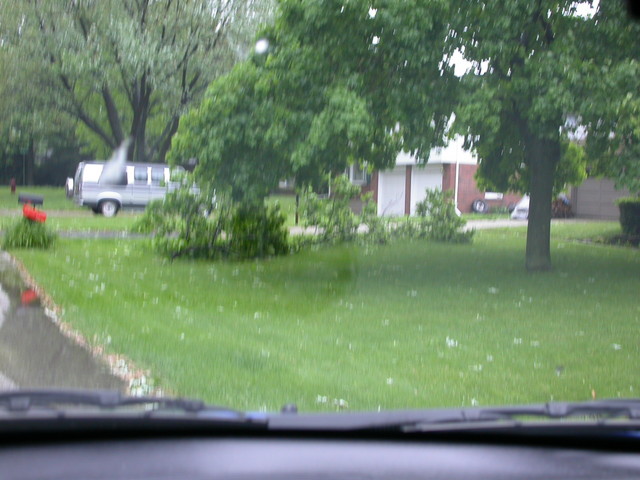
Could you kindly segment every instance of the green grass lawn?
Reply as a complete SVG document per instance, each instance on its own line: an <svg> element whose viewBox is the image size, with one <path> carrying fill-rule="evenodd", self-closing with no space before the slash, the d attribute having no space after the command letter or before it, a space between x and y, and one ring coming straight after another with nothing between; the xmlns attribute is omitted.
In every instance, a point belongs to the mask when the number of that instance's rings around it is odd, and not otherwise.
<svg viewBox="0 0 640 480"><path fill-rule="evenodd" d="M442 406L461 406L585 399L637 395L640 388L640 295L640 254L638 250L585 244L573 240L616 228L614 223L588 223L553 226L553 273L531 275L523 272L525 228L477 232L473 245L447 245L411 241L376 247L334 247L271 260L236 264L162 260L151 252L148 240L60 240L52 252L15 251L33 275L64 310L64 318L93 342L105 345L109 351L125 354L137 364L151 370L158 382L172 394L203 398L208 401L244 409L276 409L293 401L303 410L331 410L335 401L346 400L350 410Z"/></svg>
<svg viewBox="0 0 640 480"><path fill-rule="evenodd" d="M51 214L47 220L52 228L59 232L77 232L82 231L105 232L111 232L115 231L124 233L128 233L133 225L140 218L141 212L135 212L121 211L115 217L107 218L101 215L96 215L88 210L86 215L68 216Z"/></svg>
<svg viewBox="0 0 640 480"><path fill-rule="evenodd" d="M58 232L80 231L84 232L89 231L97 232L106 231L128 232L142 213L138 210L122 210L116 217L106 218L101 215L96 215L87 208L80 207L74 204L72 200L66 198L63 187L18 187L16 194L12 195L8 186L0 187L0 210L3 214L0 218L0 229L5 230L15 218L22 216L22 207L18 202L18 193L28 193L44 196L44 204L38 208L48 213L47 221L51 228ZM295 222L295 195L272 195L266 201L271 204L279 204L286 218L286 226L293 226Z"/></svg>
<svg viewBox="0 0 640 480"><path fill-rule="evenodd" d="M40 195L44 197L44 202L41 208L45 211L50 210L75 210L80 212L86 210L79 207L66 197L64 187L39 187L33 186L17 187L15 194L11 194L9 186L0 186L0 210L18 210L22 207L18 203L18 197L20 193Z"/></svg>
<svg viewBox="0 0 640 480"><path fill-rule="evenodd" d="M295 226L295 195L273 194L267 198L267 204L278 204L280 207L286 218L285 224L288 226Z"/></svg>
<svg viewBox="0 0 640 480"><path fill-rule="evenodd" d="M108 218L94 214L88 210L81 210L77 212L62 211L60 210L47 212L45 208L44 210L47 214L47 218L46 223L52 230L62 234L68 232L118 232L127 233L139 217L140 212L119 212L116 217ZM20 209L0 217L0 230L5 230L11 226L23 213Z"/></svg>

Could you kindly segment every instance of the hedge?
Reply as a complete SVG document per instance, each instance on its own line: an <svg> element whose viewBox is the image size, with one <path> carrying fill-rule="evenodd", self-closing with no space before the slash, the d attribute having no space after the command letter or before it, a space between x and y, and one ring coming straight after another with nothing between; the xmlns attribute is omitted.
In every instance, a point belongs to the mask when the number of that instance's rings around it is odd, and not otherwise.
<svg viewBox="0 0 640 480"><path fill-rule="evenodd" d="M632 236L640 235L640 197L624 197L626 198L621 198L616 202L620 211L620 221L623 233Z"/></svg>

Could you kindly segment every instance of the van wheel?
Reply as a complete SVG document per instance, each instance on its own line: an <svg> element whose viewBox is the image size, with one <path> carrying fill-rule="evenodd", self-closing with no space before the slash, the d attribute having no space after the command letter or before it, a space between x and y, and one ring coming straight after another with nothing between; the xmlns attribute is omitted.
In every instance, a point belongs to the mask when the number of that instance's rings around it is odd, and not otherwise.
<svg viewBox="0 0 640 480"><path fill-rule="evenodd" d="M100 209L102 213L105 217L111 217L115 216L118 210L118 204L116 201L110 200L104 200L100 205Z"/></svg>

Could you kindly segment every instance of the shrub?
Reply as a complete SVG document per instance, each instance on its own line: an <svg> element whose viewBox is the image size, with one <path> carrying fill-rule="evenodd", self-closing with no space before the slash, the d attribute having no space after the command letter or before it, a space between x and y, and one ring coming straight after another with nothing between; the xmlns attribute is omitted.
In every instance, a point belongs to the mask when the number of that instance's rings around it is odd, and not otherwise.
<svg viewBox="0 0 640 480"><path fill-rule="evenodd" d="M9 228L4 237L3 244L3 248L34 248L47 249L52 245L56 238L55 233L51 232L45 223L34 222L26 218L22 217Z"/></svg>
<svg viewBox="0 0 640 480"><path fill-rule="evenodd" d="M136 232L154 233L153 246L160 254L173 258L183 256L214 259L221 258L241 259L280 255L289 252L288 231L285 226L285 218L277 206L268 208L261 204L234 204L227 195L217 193L213 190L202 189L195 191L186 184L181 188L169 193L164 200L150 204L142 217L133 227Z"/></svg>
<svg viewBox="0 0 640 480"><path fill-rule="evenodd" d="M331 195L327 198L322 198L308 190L303 197L302 206L304 225L318 227L315 243L334 243L351 241L385 243L391 236L403 238L425 238L433 240L459 243L471 241L474 231L463 231L466 222L456 214L450 192L443 192L439 190L427 190L425 199L416 205L417 218L398 219L391 224L385 219L377 215L377 208L370 193L361 196L360 188L351 184L346 176L340 176L331 180ZM356 215L351 208L350 202L359 197L363 205L361 213ZM359 230L361 226L366 228Z"/></svg>
<svg viewBox="0 0 640 480"><path fill-rule="evenodd" d="M387 223L377 216L377 208L370 193L362 195L360 187L352 184L346 175L341 175L331 179L330 185L331 194L326 198L320 196L310 190L305 191L302 197L302 212L303 224L307 227L311 226L318 228L317 243L335 243L355 241L369 241L384 242L388 235ZM362 208L360 215L354 212L351 205L354 200L361 200ZM361 232L360 226L365 227Z"/></svg>
<svg viewBox="0 0 640 480"><path fill-rule="evenodd" d="M417 235L433 240L439 241L459 243L471 241L474 231L463 231L466 221L456 214L451 192L434 189L427 189L425 199L416 205L416 212L418 219Z"/></svg>
<svg viewBox="0 0 640 480"><path fill-rule="evenodd" d="M616 202L619 208L620 214L620 221L623 233L627 235L634 236L640 235L640 197L626 197L620 199Z"/></svg>
<svg viewBox="0 0 640 480"><path fill-rule="evenodd" d="M285 217L278 204L268 208L263 204L240 204L235 209L230 217L229 227L226 232L228 236L228 253L230 257L238 259L259 258L289 253L288 230L285 226Z"/></svg>
<svg viewBox="0 0 640 480"><path fill-rule="evenodd" d="M215 191L206 189L194 190L186 182L182 187L167 194L163 200L155 201L148 205L143 216L132 227L134 231L154 234L153 242L154 248L160 253L173 259L180 256L201 257L215 257L218 249L224 247L219 244L223 225L226 218L225 203L216 198Z"/></svg>

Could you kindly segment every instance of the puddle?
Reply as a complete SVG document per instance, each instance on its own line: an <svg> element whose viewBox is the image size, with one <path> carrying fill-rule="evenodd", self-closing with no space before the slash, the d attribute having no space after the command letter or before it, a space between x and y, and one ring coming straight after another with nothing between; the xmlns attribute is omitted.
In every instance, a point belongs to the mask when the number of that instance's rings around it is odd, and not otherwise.
<svg viewBox="0 0 640 480"><path fill-rule="evenodd" d="M6 256L0 254L0 390L19 388L70 388L115 389L126 393L126 387L123 381L111 374L108 367L97 360L86 350L61 333L58 328L45 313L36 294L25 286L19 274Z"/></svg>

